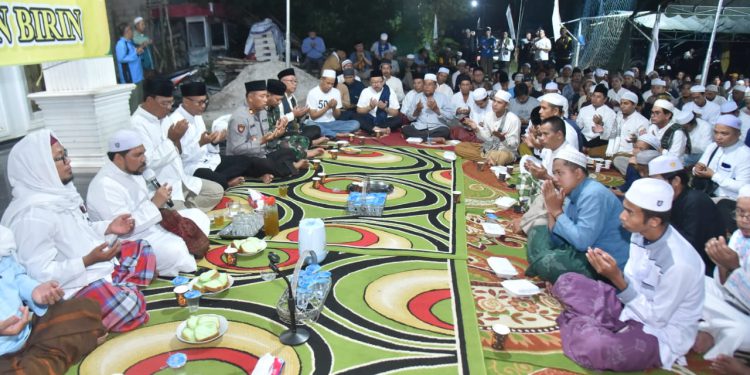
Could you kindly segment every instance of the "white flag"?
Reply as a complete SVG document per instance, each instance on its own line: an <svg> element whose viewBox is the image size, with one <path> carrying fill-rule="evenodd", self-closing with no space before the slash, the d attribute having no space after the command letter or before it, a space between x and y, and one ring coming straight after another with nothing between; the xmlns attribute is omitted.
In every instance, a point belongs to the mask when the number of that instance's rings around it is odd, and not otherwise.
<svg viewBox="0 0 750 375"><path fill-rule="evenodd" d="M437 41L438 37L438 22L436 14L434 14L433 40L436 41Z"/></svg>
<svg viewBox="0 0 750 375"><path fill-rule="evenodd" d="M657 56L659 48L659 42L658 35L659 37L660 18L661 14L660 9L656 13L654 25L652 31L652 35L648 58L645 73L650 72L654 70L656 56Z"/></svg>
<svg viewBox="0 0 750 375"><path fill-rule="evenodd" d="M515 29L513 21L511 9L509 4L506 11L506 16L509 30L509 34L511 38L511 39L515 40L516 38Z"/></svg>
<svg viewBox="0 0 750 375"><path fill-rule="evenodd" d="M553 30L554 40L556 40L561 37L560 36L561 21L559 9L559 0L555 0L552 15L552 19L551 21Z"/></svg>

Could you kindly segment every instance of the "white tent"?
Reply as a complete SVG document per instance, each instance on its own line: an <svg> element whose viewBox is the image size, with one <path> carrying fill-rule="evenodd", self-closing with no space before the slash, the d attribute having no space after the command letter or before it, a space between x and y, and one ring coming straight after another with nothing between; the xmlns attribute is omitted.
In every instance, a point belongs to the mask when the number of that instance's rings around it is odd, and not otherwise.
<svg viewBox="0 0 750 375"><path fill-rule="evenodd" d="M694 5L687 5L683 2L668 5L660 18L659 29L666 31L680 31L704 33L711 33L716 13L716 6ZM742 34L750 34L750 1L732 1L729 6L725 7L717 26L717 33ZM647 12L641 12L633 18L636 23L647 28L653 28L656 18L656 14Z"/></svg>

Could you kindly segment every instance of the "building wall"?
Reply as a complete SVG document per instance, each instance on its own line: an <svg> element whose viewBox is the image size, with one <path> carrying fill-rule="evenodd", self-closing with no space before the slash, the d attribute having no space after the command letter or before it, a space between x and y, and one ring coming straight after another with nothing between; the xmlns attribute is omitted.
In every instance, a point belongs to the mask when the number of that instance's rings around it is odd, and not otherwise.
<svg viewBox="0 0 750 375"><path fill-rule="evenodd" d="M112 40L115 41L120 38L117 32L117 26L119 23L126 22L131 24L136 17L140 16L148 20L146 0L134 0L124 1L106 0L106 5L108 12L108 18Z"/></svg>

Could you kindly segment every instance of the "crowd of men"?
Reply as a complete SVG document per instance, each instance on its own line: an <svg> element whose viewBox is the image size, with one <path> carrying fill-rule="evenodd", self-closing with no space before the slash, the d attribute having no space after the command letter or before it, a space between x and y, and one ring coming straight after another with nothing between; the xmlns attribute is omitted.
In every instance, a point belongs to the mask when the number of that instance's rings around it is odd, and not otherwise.
<svg viewBox="0 0 750 375"><path fill-rule="evenodd" d="M336 50L322 65L319 84L307 93L305 103L296 101L297 78L294 68L282 70L274 77L245 83L246 96L225 129L210 129L201 118L209 102L205 83L181 84L182 103L173 111L174 84L167 79L149 78L143 81L143 100L131 117L131 127L114 133L108 145L107 162L89 185L86 203L76 190L65 145L49 130L34 131L12 147L7 170L14 196L0 223L0 291L7 302L0 309L0 372L51 368L60 373L106 338L106 333L131 331L149 320L142 289L155 277L194 272L197 264L184 239L161 225L166 211L177 212L206 234L210 228L207 213L219 203L226 189L253 178L267 182L303 172L328 141L349 136L396 133L434 143L457 140L456 153L464 158L501 166L520 162L519 196L526 213L508 225L528 237L528 268L525 273L553 283L552 292L566 308L559 318L564 353L584 367L599 370L632 371L683 364L690 348L705 355L717 369L726 373L748 371L743 363L732 357L735 350L750 350L750 139L750 94L747 81L730 74L727 84L701 86L684 75L673 78L663 72L642 73L637 67L619 73L593 68L523 63L512 77L488 64L458 61L456 66L412 71L412 56L402 79L396 78L387 34L372 46L374 57L359 42L349 60L329 63L346 55ZM608 157L625 178L625 186L610 190L591 176L588 169L595 157ZM541 30L536 51L540 57L551 48ZM54 323L71 310L76 325Z"/></svg>

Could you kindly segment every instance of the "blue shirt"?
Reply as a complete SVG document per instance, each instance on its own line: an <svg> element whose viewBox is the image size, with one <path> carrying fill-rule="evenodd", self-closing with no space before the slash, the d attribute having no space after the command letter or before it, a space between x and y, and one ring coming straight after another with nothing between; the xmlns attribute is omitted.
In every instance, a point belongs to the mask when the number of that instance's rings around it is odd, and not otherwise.
<svg viewBox="0 0 750 375"><path fill-rule="evenodd" d="M569 244L579 251L584 252L591 248L600 248L610 254L616 261L621 270L627 261L629 252L630 234L621 225L619 216L622 211L622 205L618 198L599 182L586 178L568 195L564 204L564 214L559 215L553 228L552 242L559 245L564 242Z"/></svg>
<svg viewBox="0 0 750 375"><path fill-rule="evenodd" d="M28 306L35 314L40 316L45 314L47 310L46 305L37 305L32 298L32 291L40 284L27 275L24 268L16 262L12 256L0 257L0 301L0 320L5 320L14 315L21 317L19 309L24 304ZM0 356L18 351L23 347L31 332L32 326L28 323L25 328L18 334L14 336L0 336Z"/></svg>
<svg viewBox="0 0 750 375"><path fill-rule="evenodd" d="M492 57L494 54L494 49L497 42L494 37L482 37L480 40L480 55L483 57Z"/></svg>
<svg viewBox="0 0 750 375"><path fill-rule="evenodd" d="M132 83L136 84L143 80L143 69L141 64L141 60L137 52L137 48L131 40L121 37L118 41L115 47L115 55L119 77L118 83ZM127 71L123 72L123 65L127 66Z"/></svg>
<svg viewBox="0 0 750 375"><path fill-rule="evenodd" d="M301 48L303 54L312 59L321 59L326 49L325 44L323 39L319 37L313 38L308 37L303 40Z"/></svg>

